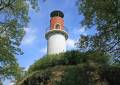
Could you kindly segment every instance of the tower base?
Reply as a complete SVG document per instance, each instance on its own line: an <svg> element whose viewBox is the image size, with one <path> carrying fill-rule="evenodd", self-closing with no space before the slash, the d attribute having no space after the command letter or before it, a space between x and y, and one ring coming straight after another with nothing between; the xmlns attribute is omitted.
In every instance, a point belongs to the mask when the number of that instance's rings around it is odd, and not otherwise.
<svg viewBox="0 0 120 85"><path fill-rule="evenodd" d="M47 40L47 54L57 54L63 52L67 51L66 50L66 40L68 39L68 35L67 32L66 32L62 30L54 29L56 30L51 30L45 34L45 36Z"/></svg>

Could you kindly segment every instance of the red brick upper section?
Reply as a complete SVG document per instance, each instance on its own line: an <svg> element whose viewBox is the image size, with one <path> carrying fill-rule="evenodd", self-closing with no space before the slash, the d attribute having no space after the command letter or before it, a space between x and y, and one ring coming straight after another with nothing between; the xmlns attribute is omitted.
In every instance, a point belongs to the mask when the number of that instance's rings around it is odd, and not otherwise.
<svg viewBox="0 0 120 85"><path fill-rule="evenodd" d="M56 17L52 17L50 21L50 30L54 29L58 29L63 30L64 28L64 22L63 18L62 18L59 16L54 16Z"/></svg>

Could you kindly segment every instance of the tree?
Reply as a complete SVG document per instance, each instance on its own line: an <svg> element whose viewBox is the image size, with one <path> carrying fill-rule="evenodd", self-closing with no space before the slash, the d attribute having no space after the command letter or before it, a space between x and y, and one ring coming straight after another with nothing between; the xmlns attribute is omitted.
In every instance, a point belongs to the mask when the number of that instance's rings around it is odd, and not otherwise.
<svg viewBox="0 0 120 85"><path fill-rule="evenodd" d="M93 50L97 50L109 53L109 54L113 55L114 59L115 60L120 61L120 0L78 0L77 5L79 7L79 11L84 17L83 21L81 22L84 27L84 24L87 28L91 28L91 30L94 26L96 28L97 32L95 35L91 36L90 35L86 36L82 36L82 38L78 43L78 47Z"/></svg>
<svg viewBox="0 0 120 85"><path fill-rule="evenodd" d="M15 56L19 54L22 54L22 52L20 48L19 47L21 41L25 33L23 27L26 26L29 20L28 12L29 10L29 6L32 6L32 8L37 9L38 7L38 0L0 0L0 80L6 78L10 78L11 76L15 76L19 73L16 72L20 72L18 70L20 69Z"/></svg>

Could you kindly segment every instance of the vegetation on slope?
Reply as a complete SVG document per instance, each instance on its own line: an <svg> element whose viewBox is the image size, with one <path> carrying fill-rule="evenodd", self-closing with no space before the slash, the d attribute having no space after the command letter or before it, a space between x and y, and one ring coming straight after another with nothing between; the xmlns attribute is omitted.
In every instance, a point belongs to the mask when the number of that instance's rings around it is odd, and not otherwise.
<svg viewBox="0 0 120 85"><path fill-rule="evenodd" d="M119 65L113 66L115 67L109 65L109 60L110 56L102 53L103 52L90 51L83 53L85 52L73 51L67 51L69 52L53 55L49 55L45 56L42 58L38 60L32 65L30 67L27 73L24 78L18 81L17 84L18 85L116 85L120 83L119 80L120 69ZM117 72L118 75L117 75L114 73L112 72Z"/></svg>

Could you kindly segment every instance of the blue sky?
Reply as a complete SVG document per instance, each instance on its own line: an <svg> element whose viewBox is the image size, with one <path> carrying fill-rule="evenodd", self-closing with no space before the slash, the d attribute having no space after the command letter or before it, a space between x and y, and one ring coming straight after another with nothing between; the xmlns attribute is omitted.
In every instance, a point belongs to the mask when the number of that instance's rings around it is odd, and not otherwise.
<svg viewBox="0 0 120 85"><path fill-rule="evenodd" d="M38 59L42 57L46 54L47 44L47 40L46 42L45 35L46 29L50 29L48 28L50 25L50 13L55 10L61 10L64 14L64 24L68 31L69 38L67 42L67 50L75 49L74 43L78 40L80 35L82 34L84 35L93 34L94 32L94 30L85 30L85 25L83 28L80 23L83 18L83 16L81 15L79 15L77 6L76 5L76 0L47 0L44 2L41 0L40 1L40 10L37 12L32 9L30 9L29 15L30 17L30 21L28 25L28 27L24 28L26 32L26 33L22 41L21 46L20 46L24 53L25 54L17 56L18 62L21 65L19 66L26 68L24 69L28 69L31 64L32 64ZM11 85L9 84L4 84L7 85Z"/></svg>
<svg viewBox="0 0 120 85"><path fill-rule="evenodd" d="M80 34L84 34L86 35L87 33L84 28L86 27L80 27L80 22L83 18L82 16L78 15L78 10L76 4L76 0L46 0L46 2L44 2L40 1L40 10L37 12L33 11L35 10L30 9L29 15L30 17L30 24L29 22L28 27L25 28L26 34L24 37L20 47L21 47L24 53L24 54L17 57L18 61L20 65L21 66L27 68L32 64L38 59L42 57L46 54L47 44L47 42L45 38L45 33L48 28L50 25L50 13L55 10L61 10L64 14L65 15L64 18L65 26L68 30L69 40L68 38L67 45L67 50L69 50L75 48L74 45L74 44L78 39Z"/></svg>
<svg viewBox="0 0 120 85"><path fill-rule="evenodd" d="M76 5L76 0L47 0L44 2L40 0L40 10L37 12L31 9L30 10L29 14L30 18L30 23L29 21L28 27L24 28L26 32L26 34L23 39L20 47L21 47L24 53L23 55L17 56L18 61L20 65L21 66L27 68L32 64L38 59L42 57L46 54L47 46L47 42L45 38L45 33L48 29L49 31L50 21L50 13L55 10L61 10L64 14L64 24L68 31L69 39L67 41L67 50L75 49L74 43L78 40L80 35L82 34L85 35L91 34L95 31L91 30L85 30L85 27L82 27L80 23L82 21L83 17L82 15L79 15L78 9Z"/></svg>

